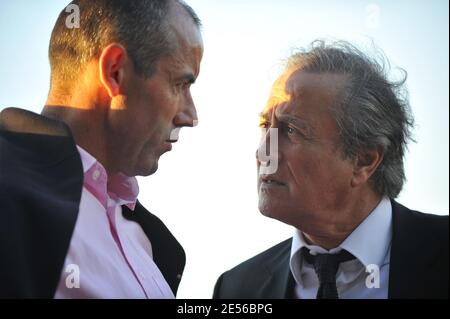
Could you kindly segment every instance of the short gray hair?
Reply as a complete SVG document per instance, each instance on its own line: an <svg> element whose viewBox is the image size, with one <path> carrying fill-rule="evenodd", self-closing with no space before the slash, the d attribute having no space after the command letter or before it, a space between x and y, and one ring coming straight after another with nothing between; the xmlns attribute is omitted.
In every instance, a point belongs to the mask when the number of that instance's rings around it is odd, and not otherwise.
<svg viewBox="0 0 450 319"><path fill-rule="evenodd" d="M79 70L92 59L99 56L102 49L112 42L121 43L126 49L133 63L138 74L148 78L153 74L155 64L161 56L170 52L175 48L171 40L167 18L171 1L182 6L187 12L197 26L201 26L200 20L192 8L181 0L75 0L70 3L78 6L80 10L80 28L66 28L65 22L68 15L63 8L56 22L51 37L49 49L49 57L52 74L52 82L55 75L63 82L75 81Z"/></svg>
<svg viewBox="0 0 450 319"><path fill-rule="evenodd" d="M405 70L402 79L396 81L387 79L390 68L389 62L379 48L374 57L370 57L353 45L344 41L339 41L328 43L323 40L316 40L306 49L301 50L288 58L287 68L294 68L313 73L328 73L345 75L347 80L336 104L332 108L340 133L340 144L343 156L347 159L354 159L365 151L378 147L382 149L384 156L382 161L370 179L371 186L378 194L392 198L396 198L402 189L405 179L403 158L406 150L408 141L412 140L412 131L414 122L409 103L408 93L404 85L408 76Z"/></svg>

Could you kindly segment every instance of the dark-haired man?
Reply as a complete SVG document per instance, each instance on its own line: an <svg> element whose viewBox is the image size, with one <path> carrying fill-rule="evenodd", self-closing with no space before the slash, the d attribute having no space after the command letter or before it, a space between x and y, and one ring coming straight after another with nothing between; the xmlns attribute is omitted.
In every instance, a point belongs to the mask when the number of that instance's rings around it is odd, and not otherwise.
<svg viewBox="0 0 450 319"><path fill-rule="evenodd" d="M294 226L294 236L224 273L216 283L214 298L297 298L301 299L372 298L448 298L448 258L449 254L448 217L425 214L410 210L395 201L402 188L405 179L403 157L412 124L408 101L400 91L402 83L390 82L382 65L350 44L343 42L328 44L319 40L309 49L290 56L285 72L274 84L269 100L261 115L262 141L258 158L258 172L259 211L264 215ZM265 146L270 139L270 156L266 158Z"/></svg>
<svg viewBox="0 0 450 319"><path fill-rule="evenodd" d="M56 23L50 41L51 86L47 102L41 115L13 108L3 110L0 116L0 254L0 298L171 298L175 296L184 267L185 257L182 247L159 219L144 209L137 200L138 190L136 176L148 176L157 170L159 157L170 150L182 126L194 126L197 120L196 110L189 89L199 74L203 48L199 19L193 10L181 0L77 0L70 3L80 8L79 29L67 26L67 13L63 9Z"/></svg>

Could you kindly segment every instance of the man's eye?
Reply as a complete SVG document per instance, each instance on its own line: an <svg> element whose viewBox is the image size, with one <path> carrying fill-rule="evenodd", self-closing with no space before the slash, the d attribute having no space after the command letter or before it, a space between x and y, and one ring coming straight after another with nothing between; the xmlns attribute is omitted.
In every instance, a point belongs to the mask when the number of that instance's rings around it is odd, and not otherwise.
<svg viewBox="0 0 450 319"><path fill-rule="evenodd" d="M282 128L283 132L285 132L287 134L292 135L298 133L298 131L294 128L287 125L283 125Z"/></svg>
<svg viewBox="0 0 450 319"><path fill-rule="evenodd" d="M298 142L302 141L307 140L307 137L298 129L297 128L287 125L282 127L282 131L290 140L294 142Z"/></svg>

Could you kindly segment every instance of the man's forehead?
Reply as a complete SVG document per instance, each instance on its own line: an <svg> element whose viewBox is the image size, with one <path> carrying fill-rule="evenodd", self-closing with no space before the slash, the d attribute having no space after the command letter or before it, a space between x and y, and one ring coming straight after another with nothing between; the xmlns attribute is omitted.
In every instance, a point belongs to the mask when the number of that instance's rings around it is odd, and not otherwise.
<svg viewBox="0 0 450 319"><path fill-rule="evenodd" d="M347 80L347 76L342 74L328 73L313 73L298 69L289 70L282 74L275 82L272 87L268 101L266 105L266 109L283 106L287 104L291 104L294 100L305 98L316 100L322 98L328 99L336 97L338 91L343 88Z"/></svg>
<svg viewBox="0 0 450 319"><path fill-rule="evenodd" d="M300 69L292 69L285 72L276 80L273 86L274 90L279 90L284 89L285 93L290 95L301 93L306 90L318 89L318 88L334 90L341 87L347 80L347 76L345 74L324 72L312 72L304 70Z"/></svg>
<svg viewBox="0 0 450 319"><path fill-rule="evenodd" d="M203 48L203 41L199 27L190 15L182 5L173 1L172 0L169 17L170 21L169 23L173 33L182 46L195 47L199 47Z"/></svg>
<svg viewBox="0 0 450 319"><path fill-rule="evenodd" d="M203 54L203 42L200 30L188 13L179 5L175 4L176 8L172 9L170 27L171 28L172 40L175 44L175 49L169 56L170 66L173 69L187 69L185 70L178 70L185 73L189 72L197 76L200 71L200 64Z"/></svg>

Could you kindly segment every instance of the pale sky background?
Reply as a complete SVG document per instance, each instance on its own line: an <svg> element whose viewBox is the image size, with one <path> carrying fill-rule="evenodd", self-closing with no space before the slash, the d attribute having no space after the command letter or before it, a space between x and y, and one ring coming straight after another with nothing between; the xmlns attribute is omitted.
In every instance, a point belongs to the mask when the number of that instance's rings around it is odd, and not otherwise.
<svg viewBox="0 0 450 319"><path fill-rule="evenodd" d="M272 83L278 74L279 64L296 47L306 46L316 38L345 39L367 48L372 40L382 48L394 67L401 67L408 71L408 86L411 104L417 125L415 132L416 144L412 144L406 158L406 172L408 181L398 201L410 208L436 214L449 214L449 5L447 0L419 1L405 0L385 1L227 0L188 0L189 4L196 10L203 22L205 51L201 74L193 89L200 122L198 127L183 129L173 151L161 158L158 172L153 176L139 179L141 191L139 199L147 208L162 219L184 247L187 255L187 263L178 294L178 298L210 298L217 277L224 271L291 236L293 229L279 222L261 216L257 208L255 157L259 134L258 115L265 103ZM49 87L49 70L47 51L51 30L58 14L69 1L51 0L0 0L0 109L13 106L39 112L44 104Z"/></svg>

